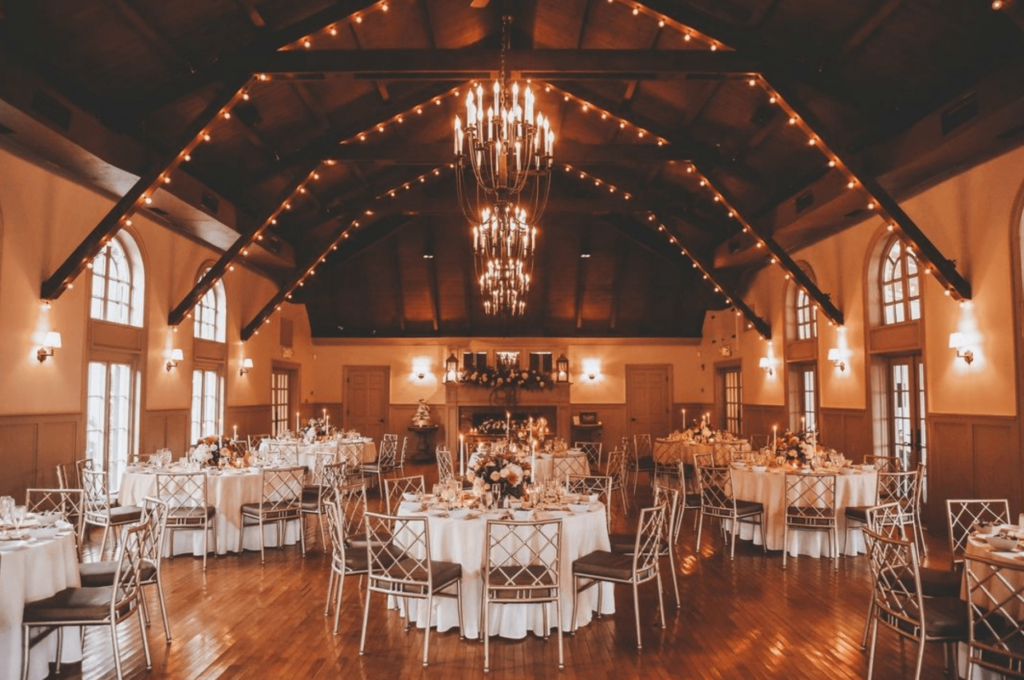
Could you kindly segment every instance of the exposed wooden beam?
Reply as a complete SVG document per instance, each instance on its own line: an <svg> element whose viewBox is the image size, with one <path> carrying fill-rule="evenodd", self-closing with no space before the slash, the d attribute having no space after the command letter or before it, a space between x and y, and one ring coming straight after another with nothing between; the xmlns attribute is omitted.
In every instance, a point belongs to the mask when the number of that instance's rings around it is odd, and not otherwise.
<svg viewBox="0 0 1024 680"><path fill-rule="evenodd" d="M590 15L591 9L591 5L594 0L585 0L580 24L580 28L577 37L577 48L582 50Z"/></svg>
<svg viewBox="0 0 1024 680"><path fill-rule="evenodd" d="M234 0L235 4L245 13L248 20L255 28L262 29L266 27L266 21L251 0Z"/></svg>
<svg viewBox="0 0 1024 680"><path fill-rule="evenodd" d="M301 267L291 277L241 331L241 341L248 341L270 317L314 271L324 258L337 247L338 254L332 258L334 266L344 262L370 246L387 237L410 221L403 216L391 216L382 218L374 223L354 232L355 235L347 239L342 238L348 228L347 224L340 225L325 245Z"/></svg>
<svg viewBox="0 0 1024 680"><path fill-rule="evenodd" d="M262 231L269 227L272 221L282 210L282 205L295 192L298 185L305 181L309 174L308 171L302 179L283 193L275 203L275 208L258 219L244 232L239 237L203 275L200 279L170 313L168 319L168 326L175 327L180 325L195 306L224 275L228 271L232 264L247 248L251 247Z"/></svg>
<svg viewBox="0 0 1024 680"><path fill-rule="evenodd" d="M858 47L880 27L890 15L894 12L903 4L905 0L884 0L856 29L843 43L839 51L841 55L847 55Z"/></svg>
<svg viewBox="0 0 1024 680"><path fill-rule="evenodd" d="M163 34L153 29L148 23L127 0L112 0L112 5L125 21L143 38L143 42L149 46L166 61L177 67L190 66L190 60L182 54L179 48L164 38Z"/></svg>
<svg viewBox="0 0 1024 680"><path fill-rule="evenodd" d="M788 106L798 115L821 140L823 148L829 149L856 178L867 192L878 204L879 209L890 218L905 238L916 248L919 260L924 268L930 268L932 276L937 279L949 295L959 300L969 300L972 296L971 285L958 271L954 262L947 258L902 208L899 204L856 157L843 151L839 145L832 143L830 132L793 91L776 87Z"/></svg>
<svg viewBox="0 0 1024 680"><path fill-rule="evenodd" d="M291 50L228 58L226 68L252 73L285 74L352 74L355 78L382 79L472 80L489 78L498 69L501 53L497 48L456 49ZM762 64L739 53L726 51L593 49L589 50L535 49L513 51L506 56L508 70L522 73L521 78L551 81L585 78L619 80L630 78L641 80L686 80L693 74L718 74L743 76L762 72Z"/></svg>
<svg viewBox="0 0 1024 680"><path fill-rule="evenodd" d="M324 113L320 105L305 83L297 81L292 81L291 86L293 91L302 103L307 112L316 120L321 132L325 132L331 128L331 122Z"/></svg>
<svg viewBox="0 0 1024 680"><path fill-rule="evenodd" d="M436 39L433 27L433 23L426 0L416 0L416 3L421 13L421 23L427 35L428 43L432 48L437 48Z"/></svg>
<svg viewBox="0 0 1024 680"><path fill-rule="evenodd" d="M616 262L611 283L612 297L611 308L609 316L609 330L613 333L616 329L622 296L623 280L624 280L629 257L629 249L623 243L619 243L616 249L617 251Z"/></svg>
<svg viewBox="0 0 1024 680"><path fill-rule="evenodd" d="M391 100L385 83L380 80L374 80L374 85L383 101L388 102ZM348 26L349 32L355 45L358 49L362 50L363 48L354 23L349 23Z"/></svg>
<svg viewBox="0 0 1024 680"><path fill-rule="evenodd" d="M162 186L164 176L181 163L185 152L197 144L197 139L203 130L222 110L236 99L249 78L240 78L223 88L191 123L173 151L161 155L152 163L151 167L113 207L50 277L43 282L41 289L41 298L47 300L57 300L67 288L125 223L128 216L145 205L145 198Z"/></svg>
<svg viewBox="0 0 1024 680"><path fill-rule="evenodd" d="M688 162L703 150L668 143L664 145L623 143L617 144L586 144L569 141L558 141L557 146L558 164L620 165L624 163L659 164L670 162ZM335 144L321 151L322 159L350 163L389 163L401 165L425 165L434 166L452 159L451 142L431 142L420 144L407 144L403 142L383 145L364 143Z"/></svg>

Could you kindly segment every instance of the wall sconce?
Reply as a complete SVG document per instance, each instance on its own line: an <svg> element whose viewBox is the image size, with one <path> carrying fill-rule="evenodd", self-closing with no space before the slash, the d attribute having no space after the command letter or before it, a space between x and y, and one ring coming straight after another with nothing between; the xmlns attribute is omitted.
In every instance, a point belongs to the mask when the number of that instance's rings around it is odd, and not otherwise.
<svg viewBox="0 0 1024 680"><path fill-rule="evenodd" d="M832 362L833 366L837 368L841 371L845 371L846 366L839 349L837 348L831 348L828 352L827 359Z"/></svg>
<svg viewBox="0 0 1024 680"><path fill-rule="evenodd" d="M62 346L61 336L59 332L54 331L50 331L45 334L42 346L38 349L37 356L39 362L44 362L46 358L54 356L54 350Z"/></svg>
<svg viewBox="0 0 1024 680"><path fill-rule="evenodd" d="M243 376L247 374L253 367L253 360L247 357L243 358L239 372L239 376Z"/></svg>
<svg viewBox="0 0 1024 680"><path fill-rule="evenodd" d="M442 383L455 383L458 379L458 360L452 352L447 360L445 360L445 368Z"/></svg>
<svg viewBox="0 0 1024 680"><path fill-rule="evenodd" d="M171 351L169 360L165 363L165 370L169 372L178 366L179 362L183 361L183 350L174 347Z"/></svg>
<svg viewBox="0 0 1024 680"><path fill-rule="evenodd" d="M560 383L569 383L569 362L565 355L561 354L556 361L556 371L555 382Z"/></svg>
<svg viewBox="0 0 1024 680"><path fill-rule="evenodd" d="M760 357L758 367L766 372L770 376L774 376L774 369L772 360L768 356Z"/></svg>
<svg viewBox="0 0 1024 680"><path fill-rule="evenodd" d="M955 350L957 358L962 358L969 365L973 362L974 358L973 350L967 348L967 340L964 333L960 332L952 332L949 337L949 348Z"/></svg>
<svg viewBox="0 0 1024 680"><path fill-rule="evenodd" d="M597 359L587 359L583 361L583 373L589 382L595 382L601 375L601 362Z"/></svg>

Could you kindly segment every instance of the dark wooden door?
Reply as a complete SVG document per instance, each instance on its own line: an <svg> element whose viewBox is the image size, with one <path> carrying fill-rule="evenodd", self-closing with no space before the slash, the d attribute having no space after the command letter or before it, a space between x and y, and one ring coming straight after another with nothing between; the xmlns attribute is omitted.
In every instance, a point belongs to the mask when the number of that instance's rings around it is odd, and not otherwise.
<svg viewBox="0 0 1024 680"><path fill-rule="evenodd" d="M670 368L666 366L626 366L627 408L627 433L632 443L634 434L649 434L653 437L665 436L669 432L671 424L671 395Z"/></svg>
<svg viewBox="0 0 1024 680"><path fill-rule="evenodd" d="M389 399L388 367L370 366L346 367L344 381L345 429L353 429L365 436L372 437L376 443L381 440L386 428Z"/></svg>

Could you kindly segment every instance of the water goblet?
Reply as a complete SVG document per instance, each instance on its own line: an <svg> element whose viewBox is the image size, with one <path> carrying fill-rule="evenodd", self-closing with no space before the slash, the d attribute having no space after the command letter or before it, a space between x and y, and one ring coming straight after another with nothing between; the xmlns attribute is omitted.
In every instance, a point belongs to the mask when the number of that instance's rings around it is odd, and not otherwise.
<svg viewBox="0 0 1024 680"><path fill-rule="evenodd" d="M13 497L9 496L2 496L0 499L0 522L5 523L11 523L11 514L15 505L15 501Z"/></svg>
<svg viewBox="0 0 1024 680"><path fill-rule="evenodd" d="M13 523L15 532L16 534L20 534L21 526L26 517L27 509L25 505L19 505L14 507L11 513L11 519Z"/></svg>

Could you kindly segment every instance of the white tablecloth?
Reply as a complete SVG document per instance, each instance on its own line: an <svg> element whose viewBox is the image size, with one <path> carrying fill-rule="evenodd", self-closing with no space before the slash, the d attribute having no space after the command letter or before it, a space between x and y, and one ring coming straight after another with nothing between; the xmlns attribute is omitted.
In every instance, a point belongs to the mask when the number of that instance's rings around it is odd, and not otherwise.
<svg viewBox="0 0 1024 680"><path fill-rule="evenodd" d="M733 491L737 499L764 503L767 532L767 547L771 550L783 550L783 543L786 501L785 496L785 474L781 471L756 472L744 469L733 469ZM862 533L858 531L850 534L847 542L845 512L847 506L872 506L876 499L877 471L862 472L858 471L847 475L837 474L835 498L838 521L838 543L842 554L854 555L865 551ZM785 547L791 556L806 555L814 557L831 556L828 533L824 531L789 531L789 545ZM752 539L760 546L760 532L751 525L745 523L740 526L740 536L745 539Z"/></svg>
<svg viewBox="0 0 1024 680"><path fill-rule="evenodd" d="M679 439L658 438L653 441L653 457L656 462L663 465L671 465L681 461L689 465L694 465L694 456L698 454L712 454L715 450L717 444L700 444L685 440ZM731 440L717 443L719 449L732 449L738 451L751 451L748 440Z"/></svg>
<svg viewBox="0 0 1024 680"><path fill-rule="evenodd" d="M465 636L471 640L479 635L483 578L481 573L485 563L486 520L483 516L473 519L457 519L428 516L432 558L462 564L461 580ZM567 513L563 520L560 572L562 601L562 626L564 631L570 631L572 623L572 561L594 550L610 550L604 511L580 514ZM528 633L543 636L543 613L539 605L491 605L488 630L490 634L512 639L523 639ZM588 625L597 606L597 587L603 588L602 615L615 613L613 584L603 583L580 594L578 604L578 626ZM457 601L453 598L435 598L430 624L441 632L458 627ZM424 628L426 620L426 600L410 600L410 616L419 628ZM549 625L553 627L559 623L554 603L547 605Z"/></svg>
<svg viewBox="0 0 1024 680"><path fill-rule="evenodd" d="M563 481L566 475L579 476L586 476L590 474L589 460L584 452L573 449L566 455L539 454L536 458L536 468L534 472L534 482L538 483L553 479L559 481Z"/></svg>
<svg viewBox="0 0 1024 680"><path fill-rule="evenodd" d="M20 678L22 658L22 627L24 604L48 597L66 588L80 586L77 555L73 533L56 539L24 542L0 542L0 679ZM49 663L56 660L56 635L54 632L30 651L29 678L34 680L49 676ZM64 631L62 662L71 663L81 661L82 655L78 629L69 628Z"/></svg>
<svg viewBox="0 0 1024 680"><path fill-rule="evenodd" d="M1005 554L1007 562L1019 565L1019 560L1005 553L994 552L987 542L976 540L972 538L967 541L965 548L966 557L974 557L979 556L992 559L998 559ZM966 674L968 647L966 643L959 643L957 652L958 666L958 677L964 678ZM1002 680L1003 675L991 670L974 667L970 680ZM991 589L997 599L1002 600L1010 595L1009 591L996 579L986 582L986 587ZM1016 617L1024 617L1024 610L1011 601L1005 604L1007 612ZM979 574L982 579L992 570L986 565L975 563L974 569L984 569L987 573ZM963 583L961 597L966 600L967 594L967 578L965 573ZM1018 588L1019 584L1012 581L1016 575L1003 570L1003 576L1008 576L1013 586ZM979 604L985 604L986 597L980 596Z"/></svg>
<svg viewBox="0 0 1024 680"><path fill-rule="evenodd" d="M262 478L258 469L235 473L227 472L209 474L207 485L208 503L217 509L213 523L216 534L216 553L237 552L241 519L241 505L247 503L259 503L262 496ZM156 474L151 471L129 471L123 476L118 496L121 505L140 505L144 496L157 496ZM203 555L203 542L202 531L168 531L167 540L169 555L192 554L199 556ZM243 548L247 550L260 550L259 526L246 526ZM299 539L299 521L286 522L284 545L294 545ZM266 547L277 546L277 523L264 526L264 539ZM213 549L212 535L208 546Z"/></svg>
<svg viewBox="0 0 1024 680"><path fill-rule="evenodd" d="M342 444L352 444L360 451L360 458L355 464L366 464L375 461L377 457L377 450L372 438L361 438L356 440L324 441L308 444L299 442L295 440L275 440L265 439L260 442L259 449L260 453L267 453L278 447L285 447L291 450L298 450L298 464L306 467L310 470L314 470L317 453L328 452L339 453Z"/></svg>

